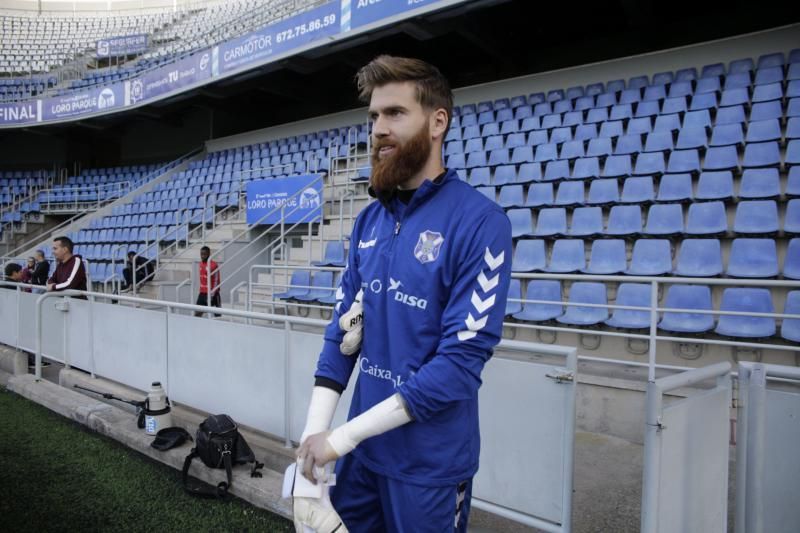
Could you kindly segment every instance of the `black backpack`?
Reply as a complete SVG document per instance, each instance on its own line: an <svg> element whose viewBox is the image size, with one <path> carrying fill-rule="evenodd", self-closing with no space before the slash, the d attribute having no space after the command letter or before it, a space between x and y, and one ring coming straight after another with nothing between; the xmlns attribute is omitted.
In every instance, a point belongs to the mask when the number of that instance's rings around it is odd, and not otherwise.
<svg viewBox="0 0 800 533"><path fill-rule="evenodd" d="M254 463L250 473L251 477L261 477L261 473L256 471L265 465L257 461L252 450L238 431L236 423L227 415L211 415L201 423L196 434L195 446L185 460L183 465L182 476L184 488L191 494L198 496L224 498L232 483L232 466L238 464ZM212 468L225 468L227 477L227 483L223 481L217 485L216 490L212 490L203 485L195 483L189 484L188 473L192 460L199 456L205 465Z"/></svg>

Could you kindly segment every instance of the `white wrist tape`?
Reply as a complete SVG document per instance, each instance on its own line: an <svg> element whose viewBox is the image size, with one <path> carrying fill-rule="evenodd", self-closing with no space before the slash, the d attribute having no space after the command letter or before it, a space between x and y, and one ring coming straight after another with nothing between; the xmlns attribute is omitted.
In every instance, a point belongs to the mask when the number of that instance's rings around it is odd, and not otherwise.
<svg viewBox="0 0 800 533"><path fill-rule="evenodd" d="M309 405L305 427L301 437L300 442L302 444L308 436L328 430L335 412L340 397L339 393L327 387L315 386L312 391L311 401Z"/></svg>
<svg viewBox="0 0 800 533"><path fill-rule="evenodd" d="M328 442L337 454L341 457L353 450L359 443L366 439L386 432L408 423L412 420L405 407L402 398L399 394L395 394L343 425L334 429L328 437Z"/></svg>

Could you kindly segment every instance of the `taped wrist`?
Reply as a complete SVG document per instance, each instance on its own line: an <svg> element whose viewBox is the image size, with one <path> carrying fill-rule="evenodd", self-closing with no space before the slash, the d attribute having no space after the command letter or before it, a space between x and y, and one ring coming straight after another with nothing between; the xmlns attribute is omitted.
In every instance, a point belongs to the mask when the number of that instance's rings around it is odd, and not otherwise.
<svg viewBox="0 0 800 533"><path fill-rule="evenodd" d="M328 437L328 442L337 454L341 457L353 450L359 443L366 439L389 431L410 422L412 418L407 411L403 398L399 394L395 394L343 425L334 429Z"/></svg>
<svg viewBox="0 0 800 533"><path fill-rule="evenodd" d="M308 410L306 424L301 437L300 442L302 444L308 436L328 430L335 412L340 397L339 393L329 388L321 386L315 386L312 391L311 399Z"/></svg>

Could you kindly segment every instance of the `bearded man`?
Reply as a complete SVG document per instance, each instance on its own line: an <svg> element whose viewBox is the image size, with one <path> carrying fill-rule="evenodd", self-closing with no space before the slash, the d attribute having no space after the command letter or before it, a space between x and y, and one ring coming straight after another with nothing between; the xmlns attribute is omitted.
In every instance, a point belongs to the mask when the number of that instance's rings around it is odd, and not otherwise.
<svg viewBox="0 0 800 533"><path fill-rule="evenodd" d="M455 170L443 168L442 145L452 119L453 97L448 82L436 67L416 59L380 56L359 70L356 79L361 98L369 104L373 143L370 193L379 200L363 210L355 221L347 263L332 320L326 331L305 428L297 455L294 501L296 527L319 531L466 531L473 477L478 468L479 451L478 396L482 370L500 339L511 269L512 247L510 222L502 209L457 177ZM358 374L347 423L329 430L337 403L355 368ZM325 466L336 460L336 483L331 488Z"/></svg>

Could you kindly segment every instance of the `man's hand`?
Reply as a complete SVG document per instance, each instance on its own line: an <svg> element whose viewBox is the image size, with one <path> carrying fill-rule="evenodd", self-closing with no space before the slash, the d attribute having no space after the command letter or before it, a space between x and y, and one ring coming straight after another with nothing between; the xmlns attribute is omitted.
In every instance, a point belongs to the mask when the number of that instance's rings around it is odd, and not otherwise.
<svg viewBox="0 0 800 533"><path fill-rule="evenodd" d="M50 292L54 291L55 285L56 284L51 283L49 284L47 284L47 291Z"/></svg>
<svg viewBox="0 0 800 533"><path fill-rule="evenodd" d="M328 442L328 437L331 431L326 431L309 436L301 445L297 453L297 461L298 465L302 470L302 475L316 485L317 481L314 475L314 468L320 473L325 465L340 458Z"/></svg>

